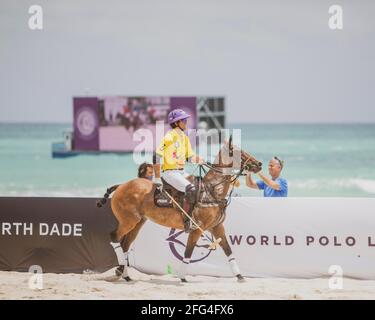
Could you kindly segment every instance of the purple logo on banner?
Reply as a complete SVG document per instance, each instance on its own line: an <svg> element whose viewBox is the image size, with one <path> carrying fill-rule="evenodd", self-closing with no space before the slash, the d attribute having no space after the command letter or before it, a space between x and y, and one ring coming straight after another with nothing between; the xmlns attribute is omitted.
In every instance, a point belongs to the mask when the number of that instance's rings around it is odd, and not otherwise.
<svg viewBox="0 0 375 320"><path fill-rule="evenodd" d="M182 261L184 257L184 252L186 247L185 243L187 242L187 236L185 232L177 230L172 228L166 241L168 241L170 249L173 254L178 260ZM193 263L198 262L203 260L209 256L212 250L209 249L209 244L206 238L202 236L198 241L194 250L192 258L190 262Z"/></svg>
<svg viewBox="0 0 375 320"><path fill-rule="evenodd" d="M99 146L99 138L98 134L99 128L99 119L98 115L99 111L98 98L74 98L74 141L76 150L98 150Z"/></svg>

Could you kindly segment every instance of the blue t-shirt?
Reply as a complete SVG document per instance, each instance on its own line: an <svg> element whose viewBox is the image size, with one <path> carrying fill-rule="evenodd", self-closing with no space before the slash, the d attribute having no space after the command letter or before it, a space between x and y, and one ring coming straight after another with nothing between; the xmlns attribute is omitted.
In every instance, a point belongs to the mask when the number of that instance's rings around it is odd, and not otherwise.
<svg viewBox="0 0 375 320"><path fill-rule="evenodd" d="M276 190L266 185L264 181L260 180L256 182L260 190L264 190L264 197L287 197L288 193L288 184L286 179L282 178L278 178L274 181L278 183L280 187L280 190Z"/></svg>

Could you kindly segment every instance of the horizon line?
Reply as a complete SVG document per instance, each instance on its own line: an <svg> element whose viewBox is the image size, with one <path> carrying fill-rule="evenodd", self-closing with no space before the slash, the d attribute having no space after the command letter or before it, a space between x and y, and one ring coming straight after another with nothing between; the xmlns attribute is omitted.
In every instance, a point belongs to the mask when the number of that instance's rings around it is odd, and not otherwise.
<svg viewBox="0 0 375 320"><path fill-rule="evenodd" d="M366 124L368 125L375 124L375 121L365 121L337 122L333 122L328 121L320 122L312 121L314 122L303 122L305 121L297 122L275 122L270 121L264 122L240 122L242 121L237 122L233 121L234 122L227 122L226 127L233 125L248 125L246 124L255 125L269 125L267 124L274 125L298 125L329 124L336 125L341 124L339 125L352 124ZM59 125L57 124L66 125L73 125L73 122L44 121L0 121L0 124L46 124Z"/></svg>

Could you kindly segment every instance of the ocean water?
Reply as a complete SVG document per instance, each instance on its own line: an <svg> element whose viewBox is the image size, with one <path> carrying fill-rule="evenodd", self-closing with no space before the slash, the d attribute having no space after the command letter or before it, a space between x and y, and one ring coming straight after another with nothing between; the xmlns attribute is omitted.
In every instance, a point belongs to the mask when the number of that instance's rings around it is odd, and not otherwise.
<svg viewBox="0 0 375 320"><path fill-rule="evenodd" d="M277 155L286 161L282 176L289 181L289 196L296 197L375 197L375 124L245 124L230 124L230 128L241 129L242 141L242 148L249 152L265 164L263 172L268 173L266 164L270 158ZM71 124L4 124L0 125L0 196L86 196L101 197L108 186L126 181L135 177L137 172L137 167L131 154L118 155L114 154L83 155L62 159L53 159L51 155L51 142L62 141L62 133L64 129L70 128ZM242 177L241 185L236 192L243 196L262 196L261 192L247 188ZM188 171L193 171L194 167L189 165Z"/></svg>

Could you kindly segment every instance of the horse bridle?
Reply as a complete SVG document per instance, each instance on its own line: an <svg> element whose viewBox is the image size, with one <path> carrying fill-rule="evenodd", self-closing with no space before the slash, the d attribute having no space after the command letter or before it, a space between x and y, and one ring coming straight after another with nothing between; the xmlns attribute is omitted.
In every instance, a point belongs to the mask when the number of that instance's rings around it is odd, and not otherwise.
<svg viewBox="0 0 375 320"><path fill-rule="evenodd" d="M200 165L200 179L202 179L202 169L207 175L207 171L203 168L205 167L209 168L209 169L221 174L224 176L222 180L217 183L213 185L209 184L208 185L204 184L204 188L207 193L211 195L218 204L224 203L223 207L225 208L229 205L231 198L232 193L234 188L232 188L228 196L228 200L225 199L221 200L217 199L215 195L211 192L211 188L214 191L217 186L222 184L226 182L227 178L223 171L218 169L226 169L232 167L232 164L228 165L213 164L208 162ZM250 170L256 165L252 163L249 168L247 164L251 159L250 155L246 159L243 164L241 158L241 167L238 173L232 174L229 176L231 177L229 183L231 184L235 182L243 173L244 169ZM229 156L233 156L233 149L231 154L231 151ZM242 153L241 156L242 159Z"/></svg>
<svg viewBox="0 0 375 320"><path fill-rule="evenodd" d="M215 164L208 162L207 162L200 166L205 166L210 169L214 171L223 175L224 175L224 172L218 169L224 169L231 168L233 167L233 163L226 165L219 164ZM241 163L241 167L238 174L230 174L231 176L242 175L242 174L244 170L251 171L256 165L252 163L248 164L247 163L251 160L251 156L246 157L245 161L242 163L243 158L242 157L245 155L241 155ZM230 152L230 154L231 158L233 155L233 150L232 152L232 156ZM205 173L207 173L205 169Z"/></svg>
<svg viewBox="0 0 375 320"><path fill-rule="evenodd" d="M226 182L227 178L223 171L219 169L225 169L233 167L233 163L226 165L222 165L221 151L219 154L219 164L213 164L208 162L203 164L198 167L200 167L199 174L201 182L202 180L202 170L207 174L207 172L204 167L206 167L224 176L222 180L217 183L213 185L209 184L208 185L204 184L204 189L214 198L217 203L225 202L224 208L228 205L228 201L226 199L219 201L213 193L212 195L211 189L214 190L217 186ZM252 163L250 164L246 164L251 160L251 156L246 156L243 154L243 150L241 150L241 164L239 172L234 174L230 174L230 179L229 183L232 184L242 175L244 170L251 171L256 165ZM233 145L232 136L231 134L228 142L229 150L229 157L233 159ZM231 195L233 191L233 187L228 197L231 200ZM221 135L219 135L219 143L221 146Z"/></svg>

